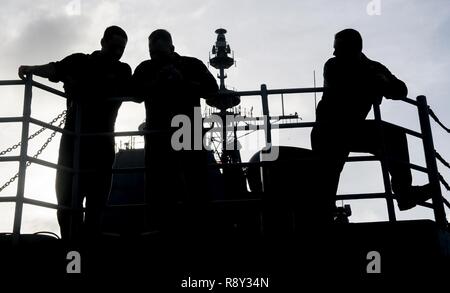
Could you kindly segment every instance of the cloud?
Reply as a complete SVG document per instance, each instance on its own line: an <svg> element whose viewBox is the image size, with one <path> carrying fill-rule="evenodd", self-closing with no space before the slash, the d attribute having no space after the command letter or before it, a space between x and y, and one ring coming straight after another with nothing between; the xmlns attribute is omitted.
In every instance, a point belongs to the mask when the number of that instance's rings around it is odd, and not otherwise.
<svg viewBox="0 0 450 293"><path fill-rule="evenodd" d="M10 58L2 62L1 75L6 77L11 78L11 74L15 74L19 65L24 64L42 64L58 60L71 52L75 52L85 40L89 26L89 20L82 17L76 18L70 18L66 16L52 17L33 20L28 23L17 36L13 37L7 41L6 45L0 49L0 56L9 56Z"/></svg>

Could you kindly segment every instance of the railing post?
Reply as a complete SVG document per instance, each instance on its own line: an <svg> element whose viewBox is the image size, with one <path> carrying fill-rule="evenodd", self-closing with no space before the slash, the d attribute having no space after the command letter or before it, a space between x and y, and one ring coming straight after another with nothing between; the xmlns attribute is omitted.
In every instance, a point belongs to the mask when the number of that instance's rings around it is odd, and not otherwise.
<svg viewBox="0 0 450 293"><path fill-rule="evenodd" d="M270 174L269 167L263 164L264 152L270 152L272 147L271 128L270 114L269 109L267 88L266 84L262 84L260 89L261 91L262 106L264 123L265 139L266 145L261 152L260 157L261 165L260 169L262 182L263 199L269 198L268 194L272 192L272 187L270 183L270 178L269 180ZM261 213L261 230L264 234L265 228L263 213ZM263 204L263 211L267 208L265 204Z"/></svg>
<svg viewBox="0 0 450 293"><path fill-rule="evenodd" d="M261 86L261 91L262 105L263 115L265 126L264 131L265 129L266 149L270 149L272 141L271 136L271 126L269 109L268 102L268 98L267 87L264 83Z"/></svg>
<svg viewBox="0 0 450 293"><path fill-rule="evenodd" d="M81 127L82 108L79 102L72 100L73 113L75 116L75 127L74 132L75 132L73 141L74 145L73 162L72 169L73 167L72 186L71 211L70 216L70 227L69 240L72 241L80 239L75 239L80 236L80 229L78 221L78 215L82 210L82 204L79 191L80 177L80 167Z"/></svg>
<svg viewBox="0 0 450 293"><path fill-rule="evenodd" d="M396 216L394 206L393 197L391 189L390 177L388 172L386 158L386 149L382 122L381 115L380 107L379 103L374 103L373 107L375 120L378 125L378 129L380 136L381 152L381 156L380 160L382 172L383 182L384 187L386 196L386 200L388 213L388 217L390 222L396 222Z"/></svg>
<svg viewBox="0 0 450 293"><path fill-rule="evenodd" d="M439 173L436 162L435 151L429 117L429 109L426 98L426 97L422 95L417 97L417 101L418 111L423 143L424 151L428 172L428 176L432 191L432 201L436 224L444 229L447 225L447 222L442 197L439 178Z"/></svg>
<svg viewBox="0 0 450 293"><path fill-rule="evenodd" d="M25 177L26 173L27 163L28 143L29 127L31 113L32 91L32 74L27 74L25 82L24 97L22 126L20 154L19 171L16 199L14 219L13 233L14 241L18 241L19 239L21 227L24 201Z"/></svg>

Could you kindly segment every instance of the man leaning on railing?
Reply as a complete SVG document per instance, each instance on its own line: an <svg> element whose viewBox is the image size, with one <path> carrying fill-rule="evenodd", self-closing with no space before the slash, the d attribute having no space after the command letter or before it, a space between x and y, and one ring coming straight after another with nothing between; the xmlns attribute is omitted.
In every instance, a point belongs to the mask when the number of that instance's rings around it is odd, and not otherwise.
<svg viewBox="0 0 450 293"><path fill-rule="evenodd" d="M367 152L380 156L384 149L387 162L387 168L391 176L392 189L396 196L399 209L406 210L431 198L430 185L420 186L412 186L412 177L409 165L409 155L406 134L401 128L391 124L370 120L365 119L375 103L380 103L383 96L392 99L400 99L407 96L407 87L402 81L398 79L382 64L371 60L362 53L362 37L356 30L346 29L336 34L334 44L334 57L327 61L324 68L324 91L322 99L318 105L316 113L316 123L311 134L312 149L320 154L323 166L321 174L322 178L322 195L329 198L329 209L333 208L340 175L349 152Z"/></svg>
<svg viewBox="0 0 450 293"><path fill-rule="evenodd" d="M47 78L51 81L56 82L62 81L67 98L67 113L65 129L74 132L78 123L80 133L84 134L104 132L114 132L114 127L117 115L121 102L116 100L108 100L108 98L127 95L126 91L128 82L131 77L131 69L129 65L119 61L124 51L127 41L127 36L124 30L117 26L111 26L106 29L101 40L101 49L90 54L76 53L65 58L60 61L38 66L19 66L19 75L22 79L26 74L32 74ZM101 213L105 205L110 191L112 175L111 169L115 157L113 136L81 136L77 145L74 135L63 133L60 144L58 164L65 167L74 168L79 164L79 169L83 171L78 175L78 184L74 184L74 173L58 169L56 180L56 192L59 205L74 208L74 210L58 209L58 221L60 226L62 239L67 239L71 236L78 240L84 224L88 236L97 235L100 231L100 223ZM83 222L82 203L86 197L86 214ZM79 145L79 158L75 163L74 158L76 146ZM76 199L71 198L74 191Z"/></svg>

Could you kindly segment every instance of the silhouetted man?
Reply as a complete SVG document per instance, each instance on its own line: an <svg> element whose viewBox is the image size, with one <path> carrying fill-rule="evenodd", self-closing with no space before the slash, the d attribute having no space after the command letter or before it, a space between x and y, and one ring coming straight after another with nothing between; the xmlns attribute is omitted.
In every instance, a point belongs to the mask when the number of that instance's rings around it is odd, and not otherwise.
<svg viewBox="0 0 450 293"><path fill-rule="evenodd" d="M407 87L402 81L398 79L383 65L367 58L362 52L362 39L358 31L351 29L346 29L335 34L334 49L334 57L328 60L324 67L324 93L316 111L316 123L311 134L311 141L313 150L318 152L322 158L324 164L322 172L323 186L323 195L329 196L329 209L333 208L340 175L349 152L368 152L377 155L381 154L384 142L393 191L396 195L399 209L404 210L414 207L417 203L422 202L430 198L427 186L411 186L412 178L409 166L400 162L409 163L409 157L406 134L399 127L386 123L379 124L372 120L365 120L374 103L380 103L383 96L390 99L400 99L407 96Z"/></svg>
<svg viewBox="0 0 450 293"><path fill-rule="evenodd" d="M150 220L159 229L170 222L175 215L175 207L177 202L181 201L195 205L205 200L207 161L206 153L201 150L187 150L175 151L171 144L171 136L178 127L171 127L172 117L182 114L189 118L192 127L194 127L194 107L200 107L200 99L218 91L218 87L215 79L201 61L192 57L180 56L175 52L170 33L165 30L159 29L151 33L149 37L149 49L151 59L143 62L136 68L133 77L133 84L138 96L145 102L146 112L146 129L156 132L145 137L146 168L150 168L146 174L146 189L147 199L150 209ZM191 142L195 141L192 136L195 131L191 131ZM201 115L198 108L197 115Z"/></svg>
<svg viewBox="0 0 450 293"><path fill-rule="evenodd" d="M108 98L124 95L125 87L131 77L131 69L128 64L119 61L124 51L127 41L127 36L124 30L117 26L111 26L106 29L101 40L101 50L88 54L76 53L65 58L60 61L38 66L20 66L18 75L33 74L47 78L51 81L56 82L63 81L67 99L67 113L65 125L66 130L74 131L76 123L76 110L80 111L79 116L81 125L81 133L113 132L116 118L121 103ZM80 169L88 172L80 173L77 198L77 211L72 214L72 220L70 211L58 209L58 220L60 225L62 238L68 238L70 231L77 238L83 223L83 214L81 210L83 199L86 198L86 207L85 222L88 234L96 234L100 232L101 213L106 203L110 190L112 174L111 170L115 155L114 148L114 136L81 136L80 141L79 164ZM56 190L58 203L68 207L72 206L72 195L73 173L58 169L56 180ZM75 137L63 133L60 144L58 164L70 168L74 168ZM71 230L71 219L73 223Z"/></svg>

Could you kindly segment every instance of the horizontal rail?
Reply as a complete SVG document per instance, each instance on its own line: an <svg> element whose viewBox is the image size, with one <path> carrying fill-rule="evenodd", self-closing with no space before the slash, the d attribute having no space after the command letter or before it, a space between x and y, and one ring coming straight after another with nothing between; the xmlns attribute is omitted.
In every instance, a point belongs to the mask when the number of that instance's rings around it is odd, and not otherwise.
<svg viewBox="0 0 450 293"><path fill-rule="evenodd" d="M311 88L299 88L277 89L271 89L267 90L267 94L270 95L285 94L289 94L308 93L323 92L324 87L315 87ZM261 94L261 90L255 90L253 91L234 91L220 92L216 95L214 96L242 96L240 97L247 96L260 96Z"/></svg>
<svg viewBox="0 0 450 293"><path fill-rule="evenodd" d="M369 199L386 199L386 193L358 193L354 194L340 194L336 195L336 200L350 200Z"/></svg>
<svg viewBox="0 0 450 293"><path fill-rule="evenodd" d="M34 118L30 118L30 123L32 123L39 126L47 128L51 130L57 131L57 132L74 136L75 134L75 132L61 128L56 126L42 121Z"/></svg>
<svg viewBox="0 0 450 293"><path fill-rule="evenodd" d="M288 123L272 124L272 129L279 129L296 128L304 128L313 127L315 124L315 122L299 122L295 123Z"/></svg>
<svg viewBox="0 0 450 293"><path fill-rule="evenodd" d="M0 82L0 86L13 85L24 85L25 83L25 81L23 80L1 80Z"/></svg>
<svg viewBox="0 0 450 293"><path fill-rule="evenodd" d="M382 121L383 123L400 129L404 131L405 133L416 137L422 139L422 137L423 137L421 133L404 127L388 122L384 121Z"/></svg>
<svg viewBox="0 0 450 293"><path fill-rule="evenodd" d="M302 88L274 89L268 89L267 92L268 95L283 94L288 94L307 93L312 93L323 92L325 88L321 87L313 87L311 88Z"/></svg>
<svg viewBox="0 0 450 293"><path fill-rule="evenodd" d="M15 197L17 196L0 196L0 202L15 202L17 198Z"/></svg>
<svg viewBox="0 0 450 293"><path fill-rule="evenodd" d="M428 169L425 167L420 166L412 163L407 164L411 167L410 168L415 170L420 171L424 173L429 173Z"/></svg>
<svg viewBox="0 0 450 293"><path fill-rule="evenodd" d="M72 208L68 206L61 205L47 202L26 197L23 198L23 203L52 209L55 209L72 210ZM0 202L16 202L18 197L14 196L0 196Z"/></svg>
<svg viewBox="0 0 450 293"><path fill-rule="evenodd" d="M58 170L62 170L73 173L74 171L74 169L73 168L65 167L65 166L53 163L40 159L27 156L27 160L33 163L44 166L54 169Z"/></svg>
<svg viewBox="0 0 450 293"><path fill-rule="evenodd" d="M54 94L64 98L66 97L66 94L63 92L46 85L43 84L36 81L32 80L32 85L38 88L43 90Z"/></svg>
<svg viewBox="0 0 450 293"><path fill-rule="evenodd" d="M386 193L358 193L356 194L340 194L336 195L336 201L343 200L350 200L373 199L386 199ZM249 205L256 204L260 204L264 201L260 198L249 198L247 199L240 199L218 200L211 201L208 203L215 205L235 205L242 204ZM70 207L56 204L33 199L29 198L24 198L24 203L52 209L60 209L69 210L72 208ZM17 198L14 196L7 196L3 197L0 197L0 202L15 202ZM108 205L108 207L138 206L143 206L146 204L140 203L134 203L136 204L116 205ZM418 203L417 205L428 208L433 208L432 204L427 202L422 203Z"/></svg>
<svg viewBox="0 0 450 293"><path fill-rule="evenodd" d="M19 116L15 117L0 117L0 123L8 123L21 122L23 121L23 117L22 116Z"/></svg>
<svg viewBox="0 0 450 293"><path fill-rule="evenodd" d="M0 156L0 162L9 162L20 161L20 156Z"/></svg>
<svg viewBox="0 0 450 293"><path fill-rule="evenodd" d="M410 98L406 97L400 99L399 100L415 106L419 105L418 104L417 101L414 100Z"/></svg>
<svg viewBox="0 0 450 293"><path fill-rule="evenodd" d="M417 205L428 208L433 209L433 204L431 203L425 202L421 202L423 203L417 203Z"/></svg>
<svg viewBox="0 0 450 293"><path fill-rule="evenodd" d="M208 167L219 168L248 167L258 167L265 166L276 163L279 163L279 161L262 161L258 162L247 162L224 164L209 164ZM36 158L30 157L28 155L27 160L37 164L59 170L63 170L69 172L74 172L76 171L72 168L67 167ZM104 169L104 171L108 171L112 170L112 174L129 173L134 173L143 172L148 168L144 167L131 167L127 168L120 168ZM380 160L376 156L371 155L367 156L349 156L346 160L346 162L355 162L376 161ZM428 170L424 167L410 163L408 165L413 169L421 172L428 173ZM5 157L0 157L0 161L19 161L21 156L7 156ZM311 158L303 158L292 160L282 163L288 164L293 162L312 161L319 160L313 157ZM80 170L80 173L89 173L101 171L97 169L88 169L84 170Z"/></svg>
<svg viewBox="0 0 450 293"><path fill-rule="evenodd" d="M62 205L61 207L57 204L46 202L25 197L23 200L25 204L29 204L31 205L43 207L53 209L63 209ZM67 207L65 208L69 209L71 208Z"/></svg>
<svg viewBox="0 0 450 293"><path fill-rule="evenodd" d="M371 161L379 161L379 158L373 155L368 155L370 156L349 156L346 160L346 162L354 162Z"/></svg>
<svg viewBox="0 0 450 293"><path fill-rule="evenodd" d="M134 131L112 132L81 133L80 136L84 137L101 136L112 136L116 137L131 136L142 136L148 134L161 133L166 131L162 130L146 130L144 131ZM308 122L286 123L276 123L272 122L273 129L307 128L314 126L316 122ZM34 118L30 118L30 122L37 125L62 133L74 136L75 132L58 127ZM251 125L231 126L227 126L226 129L231 130L243 131L254 130L264 130L266 125L262 124ZM387 123L395 126L400 128L406 132L406 133L419 138L422 138L422 135L418 132L393 124L386 122ZM18 117L10 117L15 120L6 122L20 122L22 118ZM218 126L213 128L218 132L223 128ZM264 122L261 120L254 120L260 122ZM209 128L210 132L212 128ZM241 122L246 122L244 121L238 121ZM208 128L204 128L207 130Z"/></svg>
<svg viewBox="0 0 450 293"><path fill-rule="evenodd" d="M309 93L315 93L324 91L324 87L311 87L309 88L299 88L277 89L270 89L266 91L268 95L286 94ZM219 92L218 95L221 96L256 96L261 95L261 90L256 90L252 91L241 91ZM32 85L43 90L50 92L62 97L66 96L64 92L58 90L34 80L33 79ZM24 80L18 79L20 80L6 80L0 81L0 86L5 85L21 85L26 84ZM127 96L125 97L115 97L111 98L112 100L129 101L137 101L136 97ZM407 97L398 100L414 105L417 106L417 102L414 100Z"/></svg>
<svg viewBox="0 0 450 293"><path fill-rule="evenodd" d="M386 199L386 193L359 193L357 194L340 194L336 195L336 201L341 200L351 200L372 199ZM418 206L420 206L428 208L433 209L433 204L427 202L423 202L421 203L417 203Z"/></svg>
<svg viewBox="0 0 450 293"><path fill-rule="evenodd" d="M147 134L166 132L164 131L158 131L154 130L156 131L135 131L115 132L108 132L88 133L83 133L79 135L83 137L100 136L112 136L116 137L127 136L141 136Z"/></svg>
<svg viewBox="0 0 450 293"><path fill-rule="evenodd" d="M397 127L400 127L404 132L405 130L405 133L410 135L413 136L414 136L421 139L423 138L423 135L419 132L403 127L397 125Z"/></svg>

